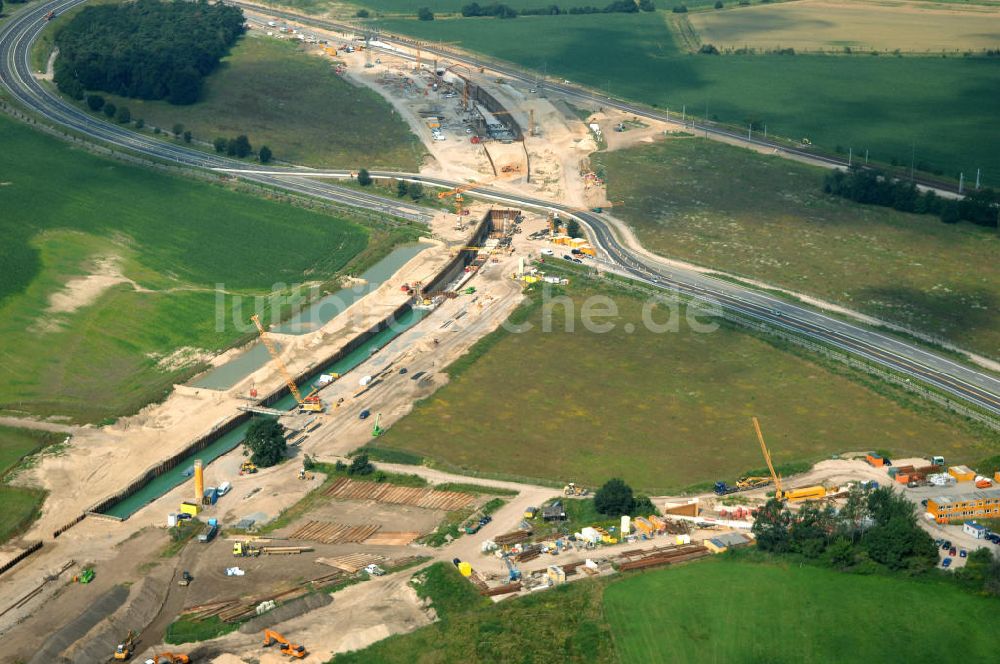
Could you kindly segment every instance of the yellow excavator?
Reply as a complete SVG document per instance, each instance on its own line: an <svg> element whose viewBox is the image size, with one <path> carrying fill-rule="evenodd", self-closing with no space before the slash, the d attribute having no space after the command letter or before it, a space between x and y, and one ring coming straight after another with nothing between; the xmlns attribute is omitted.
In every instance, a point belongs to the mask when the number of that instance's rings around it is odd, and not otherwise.
<svg viewBox="0 0 1000 664"><path fill-rule="evenodd" d="M184 654L177 654L166 652L155 655L154 656L151 661L155 664L190 664L190 659L188 655Z"/></svg>
<svg viewBox="0 0 1000 664"><path fill-rule="evenodd" d="M303 397L285 364L281 359L277 348L268 335L260 320L259 315L255 314L250 318L258 329L260 338L276 364L291 393L296 400L300 412L324 412L324 407L314 388L307 396Z"/></svg>
<svg viewBox="0 0 1000 664"><path fill-rule="evenodd" d="M285 655L299 659L303 658L308 654L304 646L293 644L280 634L270 629L265 629L263 647L269 647L277 643L279 646L279 652Z"/></svg>
<svg viewBox="0 0 1000 664"><path fill-rule="evenodd" d="M127 660L131 658L135 649L135 641L138 636L133 630L130 630L123 641L117 645L116 649L113 656L114 660L121 661Z"/></svg>

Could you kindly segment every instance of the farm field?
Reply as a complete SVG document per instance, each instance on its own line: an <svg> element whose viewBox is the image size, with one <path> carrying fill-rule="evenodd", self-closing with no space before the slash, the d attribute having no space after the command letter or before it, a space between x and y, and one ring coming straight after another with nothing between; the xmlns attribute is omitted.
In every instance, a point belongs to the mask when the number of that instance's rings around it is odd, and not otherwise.
<svg viewBox="0 0 1000 664"><path fill-rule="evenodd" d="M381 168L419 171L424 149L406 123L377 93L351 84L335 74L329 57L319 58L295 43L248 35L240 40L218 70L206 79L202 100L190 106L176 106L163 101L147 101L103 95L117 106L128 106L134 119L143 118L147 127L158 126L168 132L178 122L192 133L194 140L210 144L215 138L246 134L255 149L261 145L270 147L275 159L314 167Z"/></svg>
<svg viewBox="0 0 1000 664"><path fill-rule="evenodd" d="M937 663L945 652L957 661L989 660L995 650L995 634L1000 625L995 599L982 598L956 587L895 577L850 575L822 568L758 564L716 559L634 575L606 585L604 608L622 664L752 661L810 662L823 661L895 661L904 650L908 661ZM897 610L872 614L848 609L862 598L890 597ZM934 631L913 629L932 607L948 607L936 615ZM753 611L746 607L756 597Z"/></svg>
<svg viewBox="0 0 1000 664"><path fill-rule="evenodd" d="M854 50L900 51L914 53L930 53L976 51L997 47L1000 42L1000 9L980 6L948 5L925 5L909 3L875 3L846 0L803 0L798 2L761 5L730 11L695 13L688 18L703 43L711 43L721 50L749 47L758 49L793 48L797 51L840 51L847 47Z"/></svg>
<svg viewBox="0 0 1000 664"><path fill-rule="evenodd" d="M942 449L949 458L976 460L991 452L998 440L969 433L954 420L940 421L911 410L845 376L822 367L743 332L724 327L709 333L694 332L682 307L678 332L654 333L642 325L642 299L575 273L566 292L575 306L571 329L563 305L542 305L539 287L532 287L534 307L518 311L534 327L520 334L500 330L485 338L448 369L452 380L382 435L374 445L419 454L445 467L598 486L611 477L621 477L646 494L661 495L694 485L737 476L763 465L750 423L751 415L760 416L777 464L815 461L843 451L882 448L906 455ZM591 296L612 296L618 314L599 320L614 327L604 334L587 331L580 319L581 305ZM668 313L660 307L651 314L660 323ZM544 332L545 311L551 311L550 332Z"/></svg>
<svg viewBox="0 0 1000 664"><path fill-rule="evenodd" d="M4 505L0 513L0 543L7 541L13 535L23 530L34 518L44 499L44 492L40 490L9 485L7 476L20 462L23 458L63 439L62 435L44 432L0 426L0 504Z"/></svg>
<svg viewBox="0 0 1000 664"><path fill-rule="evenodd" d="M96 422L133 411L165 394L175 382L190 374L202 359L250 333L231 324L235 298L228 298L220 311L214 290L219 283L230 295L267 295L276 284L312 279L327 280L381 235L348 220L268 201L196 181L182 179L92 156L5 118L0 118L0 144L19 159L0 166L0 229L6 240L0 247L3 276L0 280L0 355L5 359L0 374L0 412L38 416L61 415L77 422ZM238 314L239 321L249 317L249 303ZM223 326L215 320L225 314Z"/></svg>
<svg viewBox="0 0 1000 664"><path fill-rule="evenodd" d="M826 151L853 149L856 156L869 149L871 160L909 164L912 156L918 168L955 177L963 170L968 180L981 167L984 186L1000 186L1000 156L981 132L1000 115L1000 96L991 93L1000 86L1000 67L994 57L892 57L813 55L694 55L679 51L666 24L668 13L657 14L536 17L519 17L515 20L385 20L380 23L387 32L407 34L431 41L457 42L460 47L596 88L600 91L679 112L685 105L688 113L709 118L742 125L749 119L768 126L769 134L797 139L806 138Z"/></svg>
<svg viewBox="0 0 1000 664"><path fill-rule="evenodd" d="M595 160L606 168L610 199L628 201L615 215L632 225L644 246L665 256L680 258L836 302L996 359L1000 357L1000 267L995 259L1000 252L1000 238L994 230L969 224L943 225L936 216L904 214L884 207L860 205L824 194L821 189L825 170L700 138L689 138L596 155Z"/></svg>

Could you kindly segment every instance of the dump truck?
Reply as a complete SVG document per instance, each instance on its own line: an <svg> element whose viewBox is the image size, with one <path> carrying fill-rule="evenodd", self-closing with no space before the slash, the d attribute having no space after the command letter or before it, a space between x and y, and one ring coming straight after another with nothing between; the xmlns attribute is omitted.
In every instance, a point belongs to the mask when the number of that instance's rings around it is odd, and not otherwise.
<svg viewBox="0 0 1000 664"><path fill-rule="evenodd" d="M198 541L202 543L208 543L218 534L218 526L217 521L214 517L208 520L208 526L206 530L198 536Z"/></svg>

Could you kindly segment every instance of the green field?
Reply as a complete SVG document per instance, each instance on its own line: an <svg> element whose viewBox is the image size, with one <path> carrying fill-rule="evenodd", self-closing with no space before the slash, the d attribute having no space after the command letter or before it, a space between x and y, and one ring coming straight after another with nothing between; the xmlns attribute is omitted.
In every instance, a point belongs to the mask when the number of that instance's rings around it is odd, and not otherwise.
<svg viewBox="0 0 1000 664"><path fill-rule="evenodd" d="M424 154L423 147L405 122L383 98L373 91L350 84L335 73L330 58L317 56L304 46L288 41L249 36L240 41L216 71L206 79L202 99L192 106L176 106L163 101L147 101L103 95L117 106L128 106L134 120L143 118L148 132L155 125L168 132L178 122L191 132L195 141L211 144L215 138L247 134L255 149L263 144L271 148L275 159L314 167L379 168L418 171Z"/></svg>
<svg viewBox="0 0 1000 664"><path fill-rule="evenodd" d="M1000 359L1000 238L995 230L969 224L943 225L935 216L905 214L884 207L862 206L821 193L824 170L699 138L690 138L597 155L594 161L606 167L609 198L627 202L614 213L634 227L643 245L662 255L681 258L836 302L991 357Z"/></svg>
<svg viewBox="0 0 1000 664"><path fill-rule="evenodd" d="M442 620L411 633L390 637L363 650L339 655L332 662L339 664L448 664L457 663L581 664L596 662L616 662L616 657L601 606L602 584L589 582L570 585L495 605L481 598L450 564L438 563L417 575L428 579L416 587L420 597L429 597Z"/></svg>
<svg viewBox="0 0 1000 664"><path fill-rule="evenodd" d="M76 421L95 421L134 411L166 393L173 382L189 374L197 363L163 359L184 346L214 353L250 332L232 325L234 298L225 298L226 324L216 325L216 284L232 295L268 295L277 282L329 279L368 245L370 230L350 221L229 191L222 187L174 177L96 157L0 117L0 142L6 154L19 156L0 165L0 230L6 239L0 246L0 303L1 411L40 416L65 415ZM247 320L253 302L247 302L235 317ZM94 275L105 274L103 285Z"/></svg>
<svg viewBox="0 0 1000 664"><path fill-rule="evenodd" d="M777 463L814 461L833 453L880 448L907 454L938 452L972 462L994 452L997 436L976 437L954 421L918 413L879 393L887 390L879 384L873 389L747 334L724 326L713 333L695 333L682 313L678 332L653 333L641 323L642 299L583 282L581 274L567 290L575 304L574 332L565 331L564 306L554 306L550 333L543 332L543 305L526 310L532 330L518 334L501 330L487 337L449 369L453 379L380 437L376 445L418 453L448 467L598 486L610 477L622 477L638 489L656 495L701 483L730 478L763 465L749 420L752 415L760 417ZM615 324L608 333L587 332L580 321L581 306L587 297L612 294L619 314L600 321ZM663 323L667 313L658 307L652 319ZM625 323L635 324L635 332L628 333Z"/></svg>
<svg viewBox="0 0 1000 664"><path fill-rule="evenodd" d="M828 151L853 149L856 156L869 149L871 159L909 165L913 154L918 167L956 177L963 170L967 180L981 167L985 185L1000 186L1000 156L986 136L1000 112L1000 95L991 93L1000 87L1000 60L995 58L799 55L713 56L685 54L678 49L666 24L667 12L654 14L538 17L520 17L514 20L386 20L381 23L387 31L458 44L462 47L592 87L609 94L680 112L685 105L689 113L711 118L744 126L747 119L768 125L769 134L796 139L809 138L814 145Z"/></svg>
<svg viewBox="0 0 1000 664"><path fill-rule="evenodd" d="M420 664L517 662L527 664L558 662L605 662L609 664L653 664L672 662L890 662L905 651L907 662L990 661L1000 620L996 600L976 596L949 584L896 577L851 575L815 567L788 567L717 558L676 567L598 580L585 580L485 607L451 566L435 565L432 591L427 593L435 607L441 606L442 621L408 634L390 637L363 650L335 657L335 664ZM900 610L872 613L871 605L888 600ZM937 610L934 629L916 628L931 610Z"/></svg>
<svg viewBox="0 0 1000 664"><path fill-rule="evenodd" d="M780 566L713 560L632 576L608 586L604 596L605 611L622 664L650 664L658 662L898 662L903 652L907 662L988 661L995 657L996 635L1000 622L997 600L975 596L958 588L939 583L878 576L851 575L814 567ZM871 611L872 604L889 600L894 611ZM934 615L933 626L919 627L931 611Z"/></svg>
<svg viewBox="0 0 1000 664"><path fill-rule="evenodd" d="M20 464L24 458L37 452L47 446L60 441L65 437L59 434L0 426L0 503L4 507L0 512L0 543L4 542L14 535L23 531L36 517L44 499L44 491L30 488L11 486L7 484L7 475Z"/></svg>

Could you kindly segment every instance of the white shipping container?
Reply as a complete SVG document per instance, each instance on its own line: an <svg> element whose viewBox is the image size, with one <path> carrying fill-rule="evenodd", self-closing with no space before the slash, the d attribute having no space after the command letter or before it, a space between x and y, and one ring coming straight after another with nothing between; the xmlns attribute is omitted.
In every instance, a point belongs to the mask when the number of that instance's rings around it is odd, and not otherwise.
<svg viewBox="0 0 1000 664"><path fill-rule="evenodd" d="M167 519L167 527L175 527L177 524L177 515L174 513L169 513Z"/></svg>

